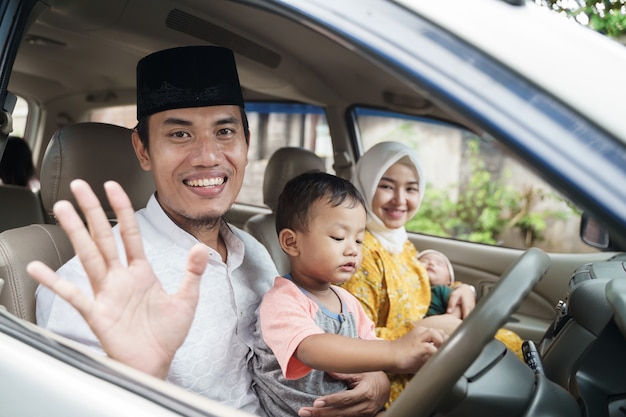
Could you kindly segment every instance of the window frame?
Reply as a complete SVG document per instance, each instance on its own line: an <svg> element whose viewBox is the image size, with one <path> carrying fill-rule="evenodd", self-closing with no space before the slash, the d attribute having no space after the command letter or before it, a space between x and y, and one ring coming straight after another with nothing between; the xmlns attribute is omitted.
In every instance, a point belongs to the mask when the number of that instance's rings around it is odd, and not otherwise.
<svg viewBox="0 0 626 417"><path fill-rule="evenodd" d="M356 158L376 143L385 140L395 140L416 147L422 146L427 156L420 159L424 166L427 184L423 201L417 215L406 225L409 233L505 248L524 249L533 246L539 246L548 251L580 253L596 250L584 244L579 238L580 210L576 208L554 187L540 178L519 156L508 151L487 135L478 135L463 126L428 117L409 115L400 112L354 105L349 111L348 118L350 127L356 140L355 147L362 150ZM402 125L403 121L415 125L406 127L416 130L402 142L402 132L389 134L389 138L373 140L365 125L367 118L393 119L390 124ZM443 142L439 153L432 150L438 146L434 138L426 138L429 130L439 130L441 135L449 134L450 138L438 138ZM446 158L440 155L443 149L456 149L451 145L454 135L458 136L457 155L445 154ZM491 190L475 206L469 205L479 197L469 198L471 192L479 193L487 190ZM474 221L461 222L461 218L473 219L468 213L477 208L481 211L474 216ZM568 239L556 239L561 229L566 231ZM480 223L483 214L495 220ZM467 204L469 209L459 212L463 204ZM474 169L473 164L483 166L484 170ZM458 161L459 165L451 168L451 161ZM499 206L506 202L509 212ZM448 173L452 180L441 181ZM544 222L548 227L545 232L541 228ZM446 215L451 212L456 213L456 217ZM561 217L568 219L560 225ZM425 132L415 133L422 128ZM475 151L469 148L478 147Z"/></svg>

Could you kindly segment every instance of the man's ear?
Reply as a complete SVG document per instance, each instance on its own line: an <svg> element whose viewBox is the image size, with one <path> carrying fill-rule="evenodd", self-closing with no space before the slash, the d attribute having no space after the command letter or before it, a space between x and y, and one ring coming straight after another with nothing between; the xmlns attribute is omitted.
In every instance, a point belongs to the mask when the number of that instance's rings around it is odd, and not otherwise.
<svg viewBox="0 0 626 417"><path fill-rule="evenodd" d="M291 229L285 228L280 231L278 238L279 242L283 251L289 256L295 257L299 254L299 250L297 244L297 236L296 232Z"/></svg>
<svg viewBox="0 0 626 417"><path fill-rule="evenodd" d="M151 171L151 163L150 156L147 150L136 131L132 131L132 143L137 157L139 161L141 167L146 171Z"/></svg>

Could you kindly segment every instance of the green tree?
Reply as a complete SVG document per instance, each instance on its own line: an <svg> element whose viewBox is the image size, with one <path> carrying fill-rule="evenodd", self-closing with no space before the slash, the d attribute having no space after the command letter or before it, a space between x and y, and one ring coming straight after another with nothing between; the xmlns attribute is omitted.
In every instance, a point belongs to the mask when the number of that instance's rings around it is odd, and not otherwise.
<svg viewBox="0 0 626 417"><path fill-rule="evenodd" d="M611 37L624 39L626 36L626 0L535 0L535 3L548 7L560 13L565 14L578 22L595 30Z"/></svg>
<svg viewBox="0 0 626 417"><path fill-rule="evenodd" d="M508 229L519 232L527 249L543 239L548 220L566 220L572 210L537 210L536 206L542 201L551 198L557 198L552 194L531 186L519 191L506 183L507 176L499 177L488 170L481 155L480 140L472 139L467 142L466 156L470 172L466 181L460 185L453 185L445 189L427 188L420 210L406 225L406 230L427 234L495 245L501 244L500 236ZM458 196L454 201L449 197L458 191Z"/></svg>

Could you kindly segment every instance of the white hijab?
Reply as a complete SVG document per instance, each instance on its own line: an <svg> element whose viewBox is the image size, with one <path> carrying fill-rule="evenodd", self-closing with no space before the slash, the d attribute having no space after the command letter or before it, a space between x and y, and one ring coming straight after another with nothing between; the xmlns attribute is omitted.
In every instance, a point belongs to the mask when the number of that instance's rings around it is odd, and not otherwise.
<svg viewBox="0 0 626 417"><path fill-rule="evenodd" d="M367 228L380 242L384 248L394 254L398 254L403 250L404 244L408 239L404 226L396 229L389 229L384 224L372 211L372 202L380 180L384 174L391 166L400 161L414 167L419 179L419 187L420 199L417 205L418 210L424 195L426 185L422 167L413 149L403 144L396 142L381 142L372 147L359 159L355 169L355 185L364 197L367 207Z"/></svg>

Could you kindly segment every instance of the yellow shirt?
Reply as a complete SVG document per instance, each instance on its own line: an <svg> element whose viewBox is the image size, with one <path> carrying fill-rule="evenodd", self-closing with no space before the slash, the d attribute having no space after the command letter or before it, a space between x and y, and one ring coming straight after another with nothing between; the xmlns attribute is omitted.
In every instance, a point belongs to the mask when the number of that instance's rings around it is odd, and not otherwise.
<svg viewBox="0 0 626 417"><path fill-rule="evenodd" d="M376 325L375 331L378 337L388 340L394 340L409 332L413 327L412 323L423 318L427 312L431 299L430 285L426 269L417 260L417 251L414 245L408 240L405 244L403 250L400 254L395 255L385 250L379 242L370 232L366 231L362 247L363 253L363 263L353 277L342 285L360 301L366 312ZM390 403L394 401L410 380L412 375L390 375L391 386Z"/></svg>

